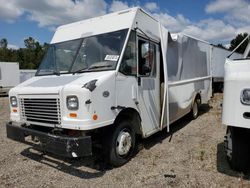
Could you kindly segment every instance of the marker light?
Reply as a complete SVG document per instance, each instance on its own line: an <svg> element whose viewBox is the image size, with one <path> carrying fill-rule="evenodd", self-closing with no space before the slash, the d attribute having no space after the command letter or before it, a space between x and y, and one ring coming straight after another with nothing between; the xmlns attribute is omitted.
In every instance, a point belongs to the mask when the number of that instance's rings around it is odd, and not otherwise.
<svg viewBox="0 0 250 188"><path fill-rule="evenodd" d="M72 118L77 118L77 114L75 113L71 113L68 115Z"/></svg>
<svg viewBox="0 0 250 188"><path fill-rule="evenodd" d="M94 119L92 120L97 120L98 118L98 117L95 113L92 118Z"/></svg>

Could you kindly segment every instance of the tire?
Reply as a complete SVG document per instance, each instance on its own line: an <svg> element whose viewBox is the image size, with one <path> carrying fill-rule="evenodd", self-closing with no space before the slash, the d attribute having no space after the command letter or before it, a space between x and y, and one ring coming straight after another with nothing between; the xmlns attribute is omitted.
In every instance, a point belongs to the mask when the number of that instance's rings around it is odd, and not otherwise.
<svg viewBox="0 0 250 188"><path fill-rule="evenodd" d="M134 127L130 121L126 120L122 120L105 131L107 132L105 133L104 139L105 139L103 147L104 151L104 155L106 162L112 166L117 167L121 166L128 162L131 158L133 155L135 148L135 132Z"/></svg>
<svg viewBox="0 0 250 188"><path fill-rule="evenodd" d="M227 130L225 138L225 149L227 157L227 159L231 168L234 170L243 172L247 172L249 168L249 157L250 151L249 153L248 137L247 139L248 134L248 130L243 128L233 127L228 127Z"/></svg>
<svg viewBox="0 0 250 188"><path fill-rule="evenodd" d="M224 84L225 83L221 82L218 87L220 93L223 93L224 91Z"/></svg>
<svg viewBox="0 0 250 188"><path fill-rule="evenodd" d="M192 119L196 119L199 115L199 111L200 99L198 98L196 98L193 103L192 105L192 109L191 110L190 115Z"/></svg>

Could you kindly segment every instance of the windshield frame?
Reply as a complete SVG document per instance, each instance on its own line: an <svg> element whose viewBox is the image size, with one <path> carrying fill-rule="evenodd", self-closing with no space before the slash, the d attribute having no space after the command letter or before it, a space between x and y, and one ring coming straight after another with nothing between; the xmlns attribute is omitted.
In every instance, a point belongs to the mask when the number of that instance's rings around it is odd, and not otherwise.
<svg viewBox="0 0 250 188"><path fill-rule="evenodd" d="M126 29L121 29L105 33L95 34L97 35L92 35L82 38L78 38L55 43L50 43L48 49L52 46L63 43L68 42L80 40L79 46L77 48L76 53L73 58L72 62L70 64L69 69L67 72L63 72L58 70L58 65L55 61L55 71L47 74L38 74L42 68L41 65L45 58L46 58L48 51L45 54L35 74L35 76L59 76L63 74L76 74L74 73L80 74L86 72L95 72L106 71L117 70L117 66L119 66L119 63L123 55L124 48L126 47L127 39L130 32L130 29L128 28L124 28ZM120 31L124 31L125 33L124 38L121 45L122 47L120 51L119 56L116 62L114 67L102 69L92 69L88 70L88 69L80 71L81 70L76 71L72 71L72 69L74 65L77 58L78 54L80 50L84 39L88 39L89 38L107 34L115 32L119 32Z"/></svg>

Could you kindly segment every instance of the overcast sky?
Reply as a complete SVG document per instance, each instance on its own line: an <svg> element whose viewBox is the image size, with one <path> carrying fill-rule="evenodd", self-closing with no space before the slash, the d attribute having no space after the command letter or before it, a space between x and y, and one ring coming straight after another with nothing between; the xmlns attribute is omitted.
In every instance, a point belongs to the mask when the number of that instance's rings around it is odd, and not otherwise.
<svg viewBox="0 0 250 188"><path fill-rule="evenodd" d="M208 41L215 44L220 43L226 44L239 33L246 32L250 33L250 0L158 0L154 1L146 0L129 0L125 1L103 0L0 0L0 38L7 38L10 47L15 48L23 46L23 40L30 36L42 43L45 42L49 43L53 35L55 28L60 25L92 17L99 16L104 14L129 8L129 7L140 6L158 18L170 32L182 32Z"/></svg>

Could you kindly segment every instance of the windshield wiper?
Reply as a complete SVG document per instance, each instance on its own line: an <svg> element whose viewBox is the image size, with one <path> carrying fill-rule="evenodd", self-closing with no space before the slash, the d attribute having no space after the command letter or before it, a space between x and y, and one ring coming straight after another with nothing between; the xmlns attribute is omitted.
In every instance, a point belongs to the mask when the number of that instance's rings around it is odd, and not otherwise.
<svg viewBox="0 0 250 188"><path fill-rule="evenodd" d="M97 66L93 66L88 69L88 70L100 68L111 67L113 66L111 65L99 65L101 66L95 65Z"/></svg>
<svg viewBox="0 0 250 188"><path fill-rule="evenodd" d="M87 67L80 69L74 72L72 72L73 75L77 73L79 73L86 70L87 69L88 70L100 68L111 67L113 66L111 65L104 65L96 66L98 65L94 66L93 66L89 68Z"/></svg>
<svg viewBox="0 0 250 188"><path fill-rule="evenodd" d="M80 69L76 71L72 72L73 75L77 73L79 73L89 68L87 67Z"/></svg>
<svg viewBox="0 0 250 188"><path fill-rule="evenodd" d="M54 71L53 70L53 74L58 75L56 76L60 76L60 72Z"/></svg>

